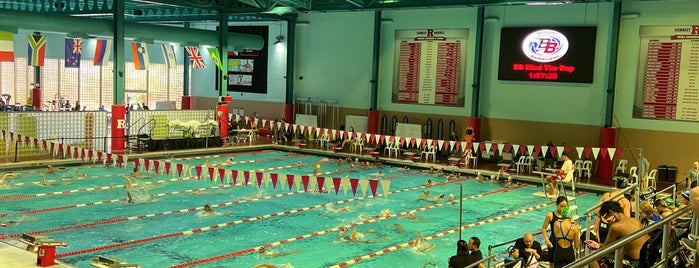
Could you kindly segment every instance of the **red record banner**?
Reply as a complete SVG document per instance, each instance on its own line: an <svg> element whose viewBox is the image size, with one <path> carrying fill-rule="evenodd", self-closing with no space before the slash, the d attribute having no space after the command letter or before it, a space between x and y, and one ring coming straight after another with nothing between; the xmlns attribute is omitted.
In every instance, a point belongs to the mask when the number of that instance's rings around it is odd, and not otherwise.
<svg viewBox="0 0 699 268"><path fill-rule="evenodd" d="M633 112L635 118L670 120L699 121L699 89L697 82L699 71L699 25L686 25L682 26L641 26L639 34L640 38L639 63L636 91Z"/></svg>
<svg viewBox="0 0 699 268"><path fill-rule="evenodd" d="M420 30L395 30L396 53L394 69L394 80L392 98L393 103L404 103L451 106L464 106L464 83L466 67L466 43L468 36L468 29L422 29Z"/></svg>

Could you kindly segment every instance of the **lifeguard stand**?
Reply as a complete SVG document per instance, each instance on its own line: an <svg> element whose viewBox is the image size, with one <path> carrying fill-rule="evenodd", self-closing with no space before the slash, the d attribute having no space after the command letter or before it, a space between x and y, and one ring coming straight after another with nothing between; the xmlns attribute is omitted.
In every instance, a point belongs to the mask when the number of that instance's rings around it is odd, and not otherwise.
<svg viewBox="0 0 699 268"><path fill-rule="evenodd" d="M137 268L140 267L136 264L130 264L122 263L117 259L109 258L101 256L96 257L98 258L91 259L91 266L101 268L123 268L128 267L133 268Z"/></svg>
<svg viewBox="0 0 699 268"><path fill-rule="evenodd" d="M40 267L46 267L51 266L56 264L55 259L56 246L66 246L68 245L60 241L50 239L45 236L34 236L26 234L23 234L21 239L19 241L28 245L28 247L38 248L37 253L37 258L36 265Z"/></svg>

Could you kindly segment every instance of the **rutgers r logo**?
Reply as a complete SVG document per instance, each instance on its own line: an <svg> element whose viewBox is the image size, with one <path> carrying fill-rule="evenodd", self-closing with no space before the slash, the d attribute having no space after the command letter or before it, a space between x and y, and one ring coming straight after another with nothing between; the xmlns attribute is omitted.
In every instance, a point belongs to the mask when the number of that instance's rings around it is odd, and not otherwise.
<svg viewBox="0 0 699 268"><path fill-rule="evenodd" d="M538 30L531 33L524 38L521 48L526 57L534 61L543 63L556 61L563 57L566 54L569 47L569 42L565 35L557 31L548 29L541 29L543 30Z"/></svg>
<svg viewBox="0 0 699 268"><path fill-rule="evenodd" d="M434 35L434 30L432 29L428 29L427 32L427 36L429 37L433 37Z"/></svg>

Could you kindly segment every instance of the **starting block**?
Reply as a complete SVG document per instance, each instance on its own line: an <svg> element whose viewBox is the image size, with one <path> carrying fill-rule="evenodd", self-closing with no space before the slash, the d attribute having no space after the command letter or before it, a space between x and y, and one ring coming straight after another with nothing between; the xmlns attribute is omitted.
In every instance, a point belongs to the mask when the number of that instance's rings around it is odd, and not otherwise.
<svg viewBox="0 0 699 268"><path fill-rule="evenodd" d="M42 267L52 266L56 264L55 259L56 246L62 246L66 247L68 245L60 241L50 239L45 236L35 236L27 234L23 234L19 241L28 245L28 251L31 247L38 248L37 252L37 256L36 265Z"/></svg>
<svg viewBox="0 0 699 268"><path fill-rule="evenodd" d="M136 264L131 264L121 263L118 259L114 259L101 256L96 257L98 258L91 259L91 261L90 265L94 267L103 268L125 268L127 267L136 268L140 267Z"/></svg>

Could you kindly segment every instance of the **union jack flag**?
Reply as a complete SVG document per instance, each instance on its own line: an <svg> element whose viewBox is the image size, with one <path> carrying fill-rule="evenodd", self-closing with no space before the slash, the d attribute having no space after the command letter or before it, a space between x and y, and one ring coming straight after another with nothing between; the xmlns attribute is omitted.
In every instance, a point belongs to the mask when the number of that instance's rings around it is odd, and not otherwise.
<svg viewBox="0 0 699 268"><path fill-rule="evenodd" d="M197 46L186 46L185 49L188 55L188 58L193 68L197 69L204 68L206 67L204 63L203 58L199 52L199 47Z"/></svg>

